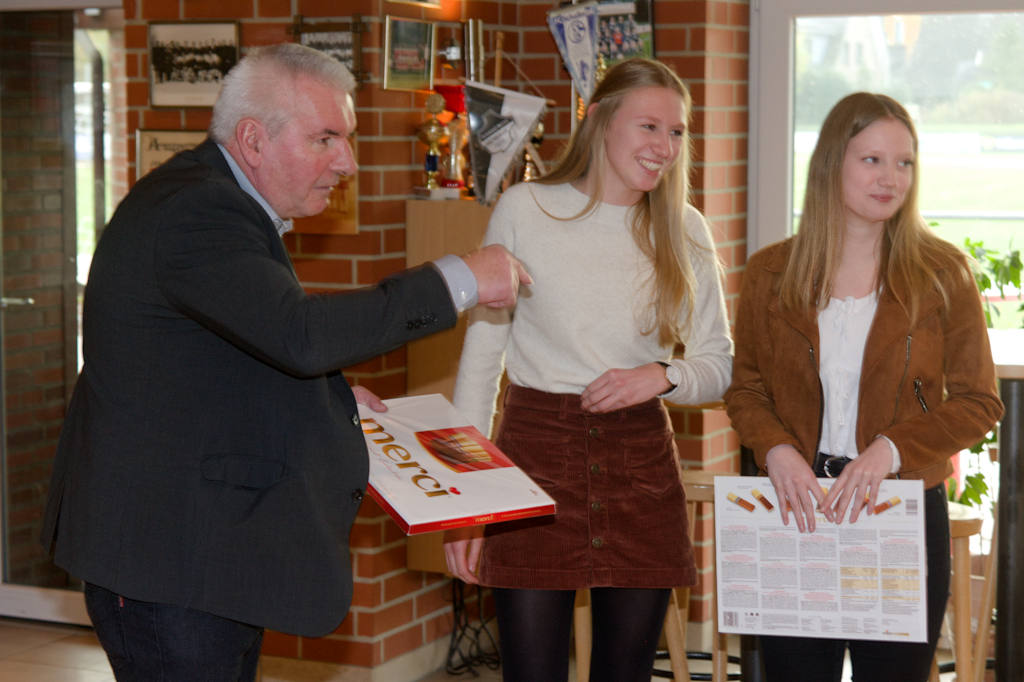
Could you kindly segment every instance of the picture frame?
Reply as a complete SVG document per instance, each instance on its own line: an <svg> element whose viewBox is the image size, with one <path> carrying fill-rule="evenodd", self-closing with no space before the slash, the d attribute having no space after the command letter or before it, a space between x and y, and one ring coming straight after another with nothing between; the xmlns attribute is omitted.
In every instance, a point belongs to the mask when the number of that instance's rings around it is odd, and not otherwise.
<svg viewBox="0 0 1024 682"><path fill-rule="evenodd" d="M368 27L359 14L353 14L351 22L307 22L302 15L296 15L291 32L299 43L329 54L348 68L355 78L359 86L369 78L369 73L363 68L362 47L362 34L368 31Z"/></svg>
<svg viewBox="0 0 1024 682"><path fill-rule="evenodd" d="M383 87L387 90L429 90L433 88L435 57L436 26L433 22L403 18L388 15L386 18L383 78Z"/></svg>
<svg viewBox="0 0 1024 682"><path fill-rule="evenodd" d="M330 195L327 207L320 214L293 219L293 232L297 234L357 234L359 223L359 196L358 173L351 176L341 178ZM354 133L350 139L355 157L358 160L358 146L357 137Z"/></svg>
<svg viewBox="0 0 1024 682"><path fill-rule="evenodd" d="M206 130L175 130L137 129L136 134L136 179L140 178L169 159L180 151L194 147L204 141L207 136Z"/></svg>
<svg viewBox="0 0 1024 682"><path fill-rule="evenodd" d="M597 52L604 60L605 65L609 68L618 62L633 57L655 58L652 0L598 0L598 21Z"/></svg>
<svg viewBox="0 0 1024 682"><path fill-rule="evenodd" d="M223 77L239 60L238 22L153 22L148 25L148 47L150 79L150 103L152 107L212 107L218 95Z"/></svg>

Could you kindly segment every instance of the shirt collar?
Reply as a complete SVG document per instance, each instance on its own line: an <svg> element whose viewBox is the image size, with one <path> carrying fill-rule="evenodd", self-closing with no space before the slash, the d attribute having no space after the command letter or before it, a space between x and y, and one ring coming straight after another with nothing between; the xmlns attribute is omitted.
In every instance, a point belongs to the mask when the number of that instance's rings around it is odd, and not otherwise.
<svg viewBox="0 0 1024 682"><path fill-rule="evenodd" d="M265 210L275 226L278 233L282 236L293 228L293 221L289 219L282 219L259 193L234 159L222 144L216 143L228 164L234 177L242 189L259 203Z"/></svg>

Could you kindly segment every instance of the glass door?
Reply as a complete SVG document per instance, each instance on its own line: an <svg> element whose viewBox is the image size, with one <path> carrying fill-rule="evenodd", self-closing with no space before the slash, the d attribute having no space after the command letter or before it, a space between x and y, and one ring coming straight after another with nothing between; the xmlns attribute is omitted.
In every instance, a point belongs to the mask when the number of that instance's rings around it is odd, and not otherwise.
<svg viewBox="0 0 1024 682"><path fill-rule="evenodd" d="M60 427L79 366L79 325L81 293L97 226L102 225L109 200L105 181L109 141L104 88L103 30L91 32L76 26L83 16L71 11L0 11L0 177L0 375L2 379L0 435L0 501L2 508L0 615L83 624L88 624L79 582L52 563L48 552L38 542Z"/></svg>

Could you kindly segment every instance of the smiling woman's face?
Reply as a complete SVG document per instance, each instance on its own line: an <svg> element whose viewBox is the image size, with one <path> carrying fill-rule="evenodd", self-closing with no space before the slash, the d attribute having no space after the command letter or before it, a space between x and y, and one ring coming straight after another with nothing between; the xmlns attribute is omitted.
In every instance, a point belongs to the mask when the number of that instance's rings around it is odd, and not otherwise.
<svg viewBox="0 0 1024 682"><path fill-rule="evenodd" d="M652 86L633 90L626 95L609 123L604 141L607 161L603 202L620 205L633 205L647 192L655 188L663 175L679 158L685 136L685 107L683 99L677 92L665 87Z"/></svg>

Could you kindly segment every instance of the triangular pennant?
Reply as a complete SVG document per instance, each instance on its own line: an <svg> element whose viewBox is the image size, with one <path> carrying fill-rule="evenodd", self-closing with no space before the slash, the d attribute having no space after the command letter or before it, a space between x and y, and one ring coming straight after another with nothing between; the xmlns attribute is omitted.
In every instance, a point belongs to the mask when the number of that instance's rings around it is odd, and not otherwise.
<svg viewBox="0 0 1024 682"><path fill-rule="evenodd" d="M547 15L549 27L578 93L587 104L596 84L595 75L597 60L598 8L596 2L586 2L549 11Z"/></svg>
<svg viewBox="0 0 1024 682"><path fill-rule="evenodd" d="M500 188L502 179L529 139L547 103L542 98L473 81L466 81L465 97L470 133L469 145L474 179L474 188L478 201L485 204L492 203Z"/></svg>

